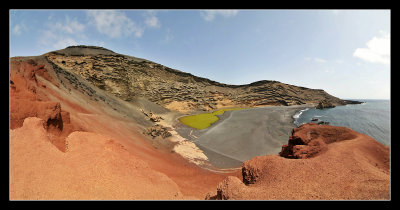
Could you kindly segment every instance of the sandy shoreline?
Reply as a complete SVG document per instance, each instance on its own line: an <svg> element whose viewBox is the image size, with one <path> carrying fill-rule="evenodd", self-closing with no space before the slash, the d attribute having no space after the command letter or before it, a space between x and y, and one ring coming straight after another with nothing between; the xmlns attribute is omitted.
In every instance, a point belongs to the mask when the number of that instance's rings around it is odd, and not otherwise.
<svg viewBox="0 0 400 210"><path fill-rule="evenodd" d="M182 137L194 143L205 155L212 166L223 169L241 167L242 163L256 156L272 154L278 154L281 150L282 145L286 144L292 130L295 126L293 116L297 112L313 105L298 105L294 106L275 106L261 107L250 109L231 111L226 112L222 115L217 117L221 119L207 129L199 130L189 127L178 122L174 127L176 132Z"/></svg>

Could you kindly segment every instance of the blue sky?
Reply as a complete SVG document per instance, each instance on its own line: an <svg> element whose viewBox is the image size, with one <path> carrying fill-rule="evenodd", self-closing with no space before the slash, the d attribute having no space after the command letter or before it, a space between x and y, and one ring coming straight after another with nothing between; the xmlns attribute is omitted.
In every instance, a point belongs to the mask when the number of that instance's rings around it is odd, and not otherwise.
<svg viewBox="0 0 400 210"><path fill-rule="evenodd" d="M227 84L246 84L260 80L274 80L293 85L322 89L335 96L345 99L390 99L390 10L10 10L10 56L23 56L40 55L53 50L62 49L71 45L92 45L101 46L119 53L147 59L169 67Z"/></svg>

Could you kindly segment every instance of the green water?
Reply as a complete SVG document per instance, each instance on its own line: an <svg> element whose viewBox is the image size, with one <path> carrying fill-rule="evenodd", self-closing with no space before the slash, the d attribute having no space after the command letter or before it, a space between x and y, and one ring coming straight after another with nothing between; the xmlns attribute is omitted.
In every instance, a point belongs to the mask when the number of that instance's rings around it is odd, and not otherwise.
<svg viewBox="0 0 400 210"><path fill-rule="evenodd" d="M227 109L223 109L215 111L211 113L204 113L195 115L187 116L180 118L180 122L186 125L199 130L204 129L209 127L214 123L218 121L220 119L216 116L218 115L222 115L226 111L240 110L245 108L231 108Z"/></svg>

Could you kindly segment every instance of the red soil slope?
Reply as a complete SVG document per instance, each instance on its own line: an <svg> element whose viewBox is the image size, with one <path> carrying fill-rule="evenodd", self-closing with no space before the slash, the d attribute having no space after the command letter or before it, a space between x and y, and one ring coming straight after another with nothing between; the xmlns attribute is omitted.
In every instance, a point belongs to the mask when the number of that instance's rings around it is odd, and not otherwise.
<svg viewBox="0 0 400 210"><path fill-rule="evenodd" d="M65 199L204 199L205 195L228 175L233 175L239 173L229 173L225 174L215 173L199 168L175 154L164 148L155 149L142 133L140 128L135 123L124 118L110 108L100 104L77 91L72 90L68 91L60 85L51 68L42 59L11 59L10 66L10 200L28 199L40 199L44 200Z"/></svg>
<svg viewBox="0 0 400 210"><path fill-rule="evenodd" d="M67 135L73 131L80 130L78 127L70 123L70 113L62 110L59 102L49 101L47 94L41 90L47 90L48 88L42 83L38 81L36 75L40 76L46 79L50 82L54 82L43 65L38 65L34 60L29 60L26 62L22 62L12 61L10 64L10 129L14 129L22 126L24 119L28 117L37 117L43 119L45 122L44 126L49 134L50 138L49 140L59 149L65 151L64 140Z"/></svg>
<svg viewBox="0 0 400 210"><path fill-rule="evenodd" d="M11 172L10 196L12 200L38 199L43 200L51 199L62 200L78 200L105 199L109 200L118 199L126 200L135 199L183 199L182 194L176 184L165 175L151 169L148 164L128 152L123 146L112 139L90 132L74 132L66 138L67 152L63 153L54 147L48 140L47 133L44 127L44 120L35 118L26 118L22 127L11 131L11 140L10 144L11 154L11 162L10 166Z"/></svg>
<svg viewBox="0 0 400 210"><path fill-rule="evenodd" d="M318 125L310 123L294 129L288 145L283 145L281 154L256 157L244 163L242 170L243 180L233 177L228 177L218 185L216 195L207 197L213 199L224 199L245 200L249 199L264 200L304 200L343 200L371 200L390 199L390 171L389 148L369 137L344 127L338 127L326 125Z"/></svg>

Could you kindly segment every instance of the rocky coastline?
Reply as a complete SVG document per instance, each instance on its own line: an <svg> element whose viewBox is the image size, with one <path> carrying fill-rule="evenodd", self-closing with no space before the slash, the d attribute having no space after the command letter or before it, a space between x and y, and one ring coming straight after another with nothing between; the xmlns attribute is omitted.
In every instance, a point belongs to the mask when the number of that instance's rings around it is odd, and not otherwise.
<svg viewBox="0 0 400 210"><path fill-rule="evenodd" d="M365 103L365 102L353 100L342 100L347 104L360 104Z"/></svg>

